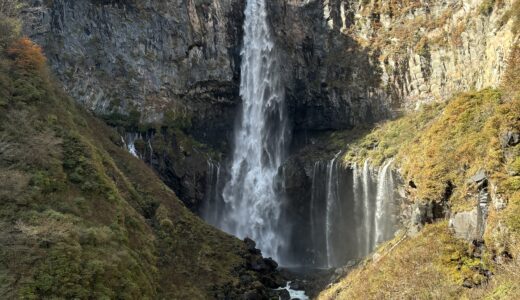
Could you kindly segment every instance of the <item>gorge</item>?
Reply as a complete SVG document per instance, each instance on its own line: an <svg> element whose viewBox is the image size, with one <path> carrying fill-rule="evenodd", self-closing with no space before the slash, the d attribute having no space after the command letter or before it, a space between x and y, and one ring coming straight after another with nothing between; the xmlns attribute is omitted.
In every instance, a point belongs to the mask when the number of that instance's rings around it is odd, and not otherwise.
<svg viewBox="0 0 520 300"><path fill-rule="evenodd" d="M515 270L520 266L520 78L520 0L417 0L395 1L367 0L145 0L93 0L77 1L5 0L0 3L0 244L0 298L19 299L316 299L514 299L520 292L520 278Z"/></svg>

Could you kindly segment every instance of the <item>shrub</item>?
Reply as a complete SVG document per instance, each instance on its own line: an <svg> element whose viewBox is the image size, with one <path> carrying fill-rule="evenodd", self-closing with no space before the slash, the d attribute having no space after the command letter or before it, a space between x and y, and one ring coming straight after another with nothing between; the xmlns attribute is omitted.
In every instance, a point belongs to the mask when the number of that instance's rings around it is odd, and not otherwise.
<svg viewBox="0 0 520 300"><path fill-rule="evenodd" d="M43 54L41 47L36 44L29 39L25 37L15 41L8 47L7 52L8 55L15 60L15 66L21 71L27 71L32 72L37 71L39 72L44 70L46 62L46 58Z"/></svg>

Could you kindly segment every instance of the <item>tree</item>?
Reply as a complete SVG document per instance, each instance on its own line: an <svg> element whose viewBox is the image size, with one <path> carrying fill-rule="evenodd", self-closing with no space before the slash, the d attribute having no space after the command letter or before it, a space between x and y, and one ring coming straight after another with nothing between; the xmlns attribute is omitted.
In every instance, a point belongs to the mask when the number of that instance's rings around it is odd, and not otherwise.
<svg viewBox="0 0 520 300"><path fill-rule="evenodd" d="M48 71L46 67L46 59L42 52L42 48L27 38L20 38L11 44L7 49L6 53L11 62L12 96L10 101L28 103L41 101L47 98L48 94Z"/></svg>
<svg viewBox="0 0 520 300"><path fill-rule="evenodd" d="M23 6L18 0L0 0L0 51L2 51L14 40L20 36L21 27L21 23L18 18L19 13Z"/></svg>
<svg viewBox="0 0 520 300"><path fill-rule="evenodd" d="M44 70L46 59L42 51L41 47L33 42L29 38L24 37L24 38L19 39L12 43L7 50L7 54L15 60L15 65L19 70L24 71L40 71Z"/></svg>
<svg viewBox="0 0 520 300"><path fill-rule="evenodd" d="M1 0L0 3L0 15L4 15L2 16L7 17L13 18L18 16L19 11L23 8L23 4L18 0Z"/></svg>

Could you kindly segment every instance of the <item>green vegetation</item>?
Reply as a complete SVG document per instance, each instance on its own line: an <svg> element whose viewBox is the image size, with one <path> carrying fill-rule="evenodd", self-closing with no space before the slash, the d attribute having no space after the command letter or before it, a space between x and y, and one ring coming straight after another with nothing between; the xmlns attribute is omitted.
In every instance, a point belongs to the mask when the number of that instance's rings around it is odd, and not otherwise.
<svg viewBox="0 0 520 300"><path fill-rule="evenodd" d="M414 201L447 201L452 212L474 208L476 187L468 182L469 178L481 169L485 170L492 185L493 197L503 199L507 206L499 210L490 203L484 238L485 246L483 253L475 254L474 246L456 238L449 232L446 220L428 225L413 238L403 233L378 249L373 259L369 259L340 282L321 294L322 299L342 298L347 299L417 298L422 299L513 299L520 290L520 276L518 272L520 252L520 145L508 141L508 134L520 134L520 88L518 72L520 68L520 48L514 46L500 89L489 89L457 95L448 102L423 106L420 110L382 124L363 137L348 142L348 150L344 157L344 164L350 164L368 159L375 165L380 165L386 160L393 158L406 182L413 181L415 188L410 187L408 196ZM464 281L478 286L471 289L461 287ZM493 274L489 280L483 275L484 270L490 270ZM448 188L451 195L446 198Z"/></svg>
<svg viewBox="0 0 520 300"><path fill-rule="evenodd" d="M29 40L13 32L9 45L0 51L0 245L0 299L156 299L201 299L236 288L240 284L237 273L244 264L243 256L247 251L241 242L205 224L186 209L171 190L141 161L134 158L116 144L120 138L116 132L77 106L53 83L40 48Z"/></svg>
<svg viewBox="0 0 520 300"><path fill-rule="evenodd" d="M517 127L518 102L516 98L506 102L498 90L487 89L479 92L466 93L455 97L447 104L436 104L423 107L420 111L382 125L350 148L345 161L369 159L376 165L380 165L384 160L395 157L403 175L407 181L413 181L417 186L416 200L427 201L441 201L447 188L455 186L455 192L451 200L452 209L457 210L457 206L465 207L471 203L466 197L469 187L467 180L479 170L484 168L491 176L492 180L500 181L507 176L507 168L503 161L503 150L500 141L501 136L511 129Z"/></svg>

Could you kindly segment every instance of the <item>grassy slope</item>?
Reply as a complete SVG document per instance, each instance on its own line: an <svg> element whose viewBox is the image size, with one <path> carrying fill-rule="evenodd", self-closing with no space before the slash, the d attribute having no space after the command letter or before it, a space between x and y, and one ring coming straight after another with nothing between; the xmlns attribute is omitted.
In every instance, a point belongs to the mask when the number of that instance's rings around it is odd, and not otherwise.
<svg viewBox="0 0 520 300"><path fill-rule="evenodd" d="M520 291L520 275L518 271L520 254L520 145L505 148L501 142L502 136L509 131L520 132L520 96L519 89L520 52L517 48L513 53L504 85L500 91L488 89L459 95L447 103L425 107L419 111L381 125L366 136L351 144L345 158L345 163L358 162L368 158L378 166L386 159L395 158L396 165L407 182L411 180L417 185L416 189L410 189L412 201L441 201L449 185L455 186L449 201L451 211L463 211L475 206L476 187L468 183L468 179L481 168L485 169L493 185L497 187L497 194L508 201L507 208L498 211L491 205L485 235L486 250L481 259L474 252L474 247L457 239L449 232L445 221L428 225L414 238L399 236L379 248L374 260L370 259L341 281L322 293L320 299L390 299L415 298L426 299L467 298L513 299ZM495 273L489 282L481 282L483 278L479 272L485 268ZM506 253L514 257L505 263L498 263L493 259ZM461 286L466 279L482 286L468 290Z"/></svg>
<svg viewBox="0 0 520 300"><path fill-rule="evenodd" d="M164 298L173 299L195 299L204 298L223 286L232 287L238 284L234 271L245 262L241 257L246 251L241 242L205 224L186 209L177 198L144 163L132 157L118 145L120 138L114 131L78 107L50 80L43 58L37 47L27 42L7 55L5 50L0 55L0 242L0 298L11 299L20 297L29 299L50 298L140 299Z"/></svg>

